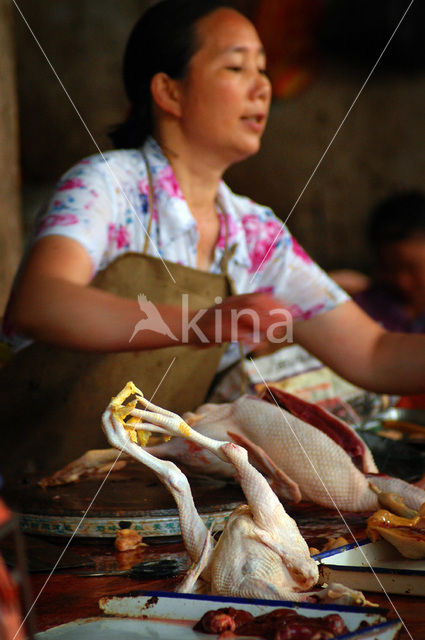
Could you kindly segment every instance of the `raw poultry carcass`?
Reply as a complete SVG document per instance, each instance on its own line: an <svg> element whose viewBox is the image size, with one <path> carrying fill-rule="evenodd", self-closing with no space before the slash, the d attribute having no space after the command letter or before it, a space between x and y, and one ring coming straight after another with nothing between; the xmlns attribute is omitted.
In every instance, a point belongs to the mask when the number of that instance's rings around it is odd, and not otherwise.
<svg viewBox="0 0 425 640"><path fill-rule="evenodd" d="M282 505L263 476L248 461L247 451L233 443L210 439L194 431L177 415L155 406L143 398L141 392L129 383L126 388L110 403L102 418L103 429L110 444L122 450L152 469L174 496L179 512L181 530L187 551L194 564L183 584L183 590L191 591L201 573L208 592L222 595L279 599L310 588L318 581L318 571L315 561L311 559L306 542L302 537L294 520L287 515ZM182 471L171 462L157 459L131 439L131 429L138 429L182 437L205 448L236 470L249 505L239 506L231 515L217 545L198 514L194 505L188 481ZM136 394L136 401L127 405L123 404L130 394ZM136 402L144 409L136 409ZM129 415L133 417L129 422L125 422ZM141 422L135 424L134 417Z"/></svg>
<svg viewBox="0 0 425 640"><path fill-rule="evenodd" d="M350 511L372 511L379 507L377 495L370 487L371 482L385 492L394 492L402 496L407 505L417 510L425 500L425 491L399 479L379 474L370 451L355 431L338 418L318 406L274 388L269 394L268 401L254 396L244 396L232 403L203 405L196 412L184 415L185 420L201 434L217 440L228 438L246 447L254 464L271 478L274 490L283 498L295 501L302 499L327 507ZM175 440L146 449L157 456L175 460L190 468L192 472L228 477L234 474L232 467L204 449L184 440Z"/></svg>
<svg viewBox="0 0 425 640"><path fill-rule="evenodd" d="M182 537L193 564L179 590L186 592L200 589L218 595L300 600L310 598L311 594L302 593L315 585L318 579L318 569L294 520L290 518L265 478L249 463L246 450L235 443L210 439L196 432L179 416L150 403L132 383L128 383L121 393L111 400L102 418L103 429L110 444L130 455L150 468L171 492L178 507ZM160 433L169 436L178 436L206 449L235 470L248 503L237 508L231 515L217 544L196 511L187 478L179 468L170 461L158 459L146 451L137 441L137 430ZM130 395L137 396L133 402L124 404Z"/></svg>
<svg viewBox="0 0 425 640"><path fill-rule="evenodd" d="M383 492L399 494L410 508L418 510L425 499L425 491L400 479L379 475L370 450L354 430L338 418L318 406L272 387L267 397L244 396L231 403L202 405L195 413L185 414L182 418L200 434L219 441L230 440L242 445L248 450L252 463L268 476L276 493L283 499L296 502L302 499L327 507L348 511L375 511L379 506L377 495L370 487L371 482ZM235 476L234 466L216 455L200 444L186 439L177 438L145 449L158 458L174 460L185 467L189 473L226 477ZM102 450L98 452L89 452L49 478L41 481L44 486L64 483L75 480L79 474L91 475L114 464L114 452Z"/></svg>

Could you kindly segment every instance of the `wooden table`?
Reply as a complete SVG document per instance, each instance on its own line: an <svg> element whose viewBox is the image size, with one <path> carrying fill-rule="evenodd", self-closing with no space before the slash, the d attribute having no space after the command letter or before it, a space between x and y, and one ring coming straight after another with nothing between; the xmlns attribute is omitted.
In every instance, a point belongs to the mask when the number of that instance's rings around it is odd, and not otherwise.
<svg viewBox="0 0 425 640"><path fill-rule="evenodd" d="M54 626L75 620L75 619L102 615L97 602L102 596L119 594L134 590L144 590L173 591L180 578L158 580L142 581L125 577L85 577L66 572L54 574L46 584L47 575L38 574L30 576L34 599L42 588L43 590L34 606L36 631L42 631Z"/></svg>
<svg viewBox="0 0 425 640"><path fill-rule="evenodd" d="M136 589L146 590L173 591L179 579L174 579L150 581L142 581L121 577L83 577L66 573L53 575L46 584L46 575L32 575L31 580L34 598L43 589L37 600L35 607L35 626L37 631L42 631L54 626L80 618L100 615L98 601L102 596L119 594ZM385 595L375 594L366 594L373 601L385 608L390 609L389 617L394 618L400 617L407 628L401 631L400 640L425 640L425 598L396 596L391 596L392 606ZM397 611L398 615L392 609L393 605Z"/></svg>
<svg viewBox="0 0 425 640"><path fill-rule="evenodd" d="M46 576L40 575L32 576L32 586L35 597L43 585L44 588L36 603L35 610L36 616L35 620L36 630L39 631L80 618L100 615L98 600L104 595L114 595L136 589L167 591L172 591L177 583L176 579L169 580L142 582L122 577L105 577L91 578L66 575L54 575L45 586ZM403 629L399 640L425 640L425 598L392 596L391 599L407 629ZM380 594L368 594L371 600L386 608L391 606L385 596ZM389 613L389 617L398 618L394 611Z"/></svg>
<svg viewBox="0 0 425 640"><path fill-rule="evenodd" d="M183 576L184 570L177 577L159 580L141 580L122 576L88 577L77 574L90 568L83 567L56 571L48 580L48 573L32 573L30 578L35 602L34 610L36 631L41 631L76 619L100 615L98 602L101 597L107 595L115 595L135 590L173 591ZM97 567L108 567L115 568L126 564L133 564L142 560L176 556L188 562L182 543L178 541L153 544L136 552L133 556L126 559L114 549L113 540L84 542L75 538L72 542L72 551L76 554L93 559ZM405 626L400 635L400 640L425 640L425 597L390 596L391 602L385 594L364 593L370 600L389 610L388 618L401 618ZM328 524L324 518L319 524L315 508L310 505L305 507L305 515L299 519L305 523L299 526L309 543L316 542L321 536L324 527L331 535L344 533L349 537L338 517L330 512L327 513ZM361 526L362 520L361 516L351 514L350 529L356 536L362 532ZM57 540L58 550L65 541Z"/></svg>
<svg viewBox="0 0 425 640"><path fill-rule="evenodd" d="M48 540L57 547L44 564L46 570L42 573L31 572L31 582L34 600L35 628L37 632L80 618L100 615L98 601L102 596L113 595L135 590L173 591L182 577L189 562L181 541L173 541L169 538L149 539L149 546L132 553L120 554L114 550L113 539L91 539L74 537L68 549L82 559L90 558L98 569L117 569L131 566L143 560L177 557L184 560L181 575L167 580L141 580L120 576L90 577L77 575L91 568L85 567L59 569L49 578L49 571L68 542L68 538L59 536ZM112 506L120 504L120 517L126 518L133 513L140 513L140 509L151 509L153 504L170 514L175 505L171 496L148 470L143 471L146 477L142 486L140 476L140 468L134 469L129 465L128 469L117 473L114 481L102 489L101 500L97 500L92 510L93 514L103 513ZM365 523L368 514L344 513L344 520L336 512L310 504L302 503L293 507L285 507L289 513L297 522L301 532L310 546L321 548L328 538L342 536L348 541L365 537ZM28 485L30 490L12 484L12 488L16 487L17 495L9 492L8 497L11 505L29 503L24 511L30 513L36 503L42 514L44 509L55 512L54 504L59 504L65 511L80 513L94 494L100 480L89 479L75 485L49 489L44 493L34 485ZM392 596L390 602L385 594L365 594L370 600L389 610L389 617L396 618L400 617L406 626L400 637L404 640L425 640L425 598ZM201 484L193 489L201 508L210 500L209 493L213 494L214 499L222 502L244 500L239 488L229 487L211 489ZM42 541L42 536L34 536ZM57 518L62 518L58 511Z"/></svg>

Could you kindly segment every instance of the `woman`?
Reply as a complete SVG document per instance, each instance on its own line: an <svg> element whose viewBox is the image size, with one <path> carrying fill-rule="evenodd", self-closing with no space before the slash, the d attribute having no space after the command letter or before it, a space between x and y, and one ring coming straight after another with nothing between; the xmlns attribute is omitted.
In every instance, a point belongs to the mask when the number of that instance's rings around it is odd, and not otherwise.
<svg viewBox="0 0 425 640"><path fill-rule="evenodd" d="M114 131L113 140L122 150L84 160L65 175L39 223L36 239L21 271L7 315L7 326L37 341L56 346L30 345L14 358L15 370L3 383L25 373L25 382L17 385L33 395L18 406L22 424L35 423L38 442L50 442L55 450L48 461L43 447L36 463L52 469L103 441L98 428L100 412L111 395L130 377L160 404L181 412L200 403L217 370L236 361L235 350L223 351L213 343L240 342L252 347L259 336L273 337L276 324L285 325L288 309L294 317L294 339L353 383L380 392L414 393L425 389L425 338L387 333L374 323L307 257L270 210L231 193L221 179L226 168L258 151L270 104L270 85L265 72L265 57L259 37L250 21L223 2L191 0L165 0L154 5L136 25L126 49L123 77L132 108L128 121ZM192 324L188 328L179 304L189 294ZM137 331L139 320L158 318ZM241 314L236 333L232 313ZM153 301L160 320L147 305ZM209 309L198 318L197 309ZM16 407L12 414L16 425Z"/></svg>

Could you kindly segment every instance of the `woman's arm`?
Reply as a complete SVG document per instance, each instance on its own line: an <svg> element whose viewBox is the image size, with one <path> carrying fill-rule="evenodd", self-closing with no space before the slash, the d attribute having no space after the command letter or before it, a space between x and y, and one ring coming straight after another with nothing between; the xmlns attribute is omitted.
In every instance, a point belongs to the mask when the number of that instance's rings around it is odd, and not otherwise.
<svg viewBox="0 0 425 640"><path fill-rule="evenodd" d="M80 243L72 239L57 235L41 238L34 246L21 273L8 314L10 323L15 329L31 338L75 349L112 352L160 348L181 343L183 333L181 309L177 307L164 305L155 306L178 341L155 331L142 330L129 342L137 323L143 316L137 301L117 296L89 286L92 275L92 263L89 255ZM241 312L250 308L258 318L260 331L264 334L270 325L276 322L276 316L272 316L267 312L280 306L277 300L263 294L248 294L226 298L221 304L207 310L197 323L198 331L190 330L187 344L207 346L216 342L216 321L219 316L221 334L218 342L227 342L233 338L251 344L253 323L252 316L242 313L236 336L231 316L232 311ZM205 335L209 341L206 345L200 339L200 335Z"/></svg>
<svg viewBox="0 0 425 640"><path fill-rule="evenodd" d="M20 332L34 339L72 348L97 351L117 351L141 348L140 341L141 336L136 336L132 344L128 342L136 322L142 317L136 300L126 300L98 289L87 287L92 277L93 268L90 256L81 244L72 239L57 235L52 235L40 239L34 246L29 255L19 279L15 290L11 307L8 311L11 324ZM143 339L148 344L154 335L144 335ZM157 340L163 336L154 334Z"/></svg>
<svg viewBox="0 0 425 640"><path fill-rule="evenodd" d="M404 334L387 332L376 323L352 301L348 301L331 310L306 321L294 324L294 336L296 341L343 377L361 387L380 393L420 393L425 391L425 334Z"/></svg>

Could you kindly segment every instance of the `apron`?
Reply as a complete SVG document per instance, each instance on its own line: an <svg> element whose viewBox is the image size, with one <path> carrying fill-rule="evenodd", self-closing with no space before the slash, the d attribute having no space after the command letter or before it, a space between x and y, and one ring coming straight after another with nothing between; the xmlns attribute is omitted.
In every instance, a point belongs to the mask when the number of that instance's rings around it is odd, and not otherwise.
<svg viewBox="0 0 425 640"><path fill-rule="evenodd" d="M34 343L16 354L0 371L0 402L3 435L0 440L0 476L21 475L26 472L53 472L90 449L107 447L107 443L101 428L101 416L112 396L116 395L129 380L133 380L149 400L179 414L196 408L203 402L214 379L219 362L227 346L223 344L205 348L189 346L175 346L152 350L117 353L99 353L76 351L41 343ZM160 258L129 252L117 258L103 271L99 272L90 285L125 298L135 299L139 293L144 293L150 302L181 306L182 294L188 294L188 305L192 310L213 306L217 297L225 298L232 293L231 281L226 274L226 266L230 253L226 247L221 274L213 274L166 261L166 265L174 278L174 283ZM129 339L134 328L129 326ZM150 201L150 220L153 209ZM150 180L149 194L153 193Z"/></svg>

